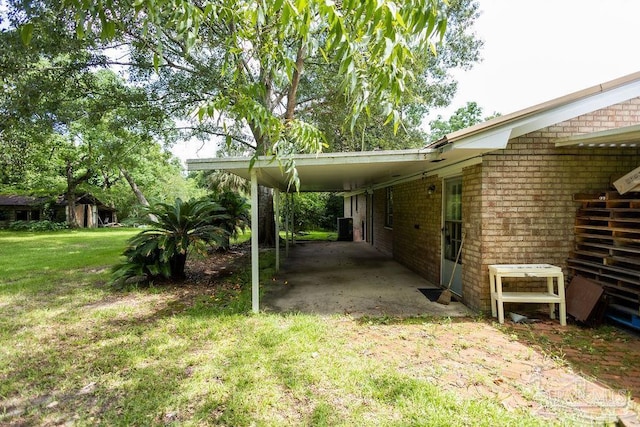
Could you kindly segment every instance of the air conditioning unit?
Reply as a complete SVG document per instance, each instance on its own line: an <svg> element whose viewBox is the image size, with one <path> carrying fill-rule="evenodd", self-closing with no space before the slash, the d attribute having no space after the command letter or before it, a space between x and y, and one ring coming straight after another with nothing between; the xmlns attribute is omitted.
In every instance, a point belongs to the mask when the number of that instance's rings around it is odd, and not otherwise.
<svg viewBox="0 0 640 427"><path fill-rule="evenodd" d="M337 241L353 241L353 218L347 218L343 217L337 219L338 231L338 236Z"/></svg>

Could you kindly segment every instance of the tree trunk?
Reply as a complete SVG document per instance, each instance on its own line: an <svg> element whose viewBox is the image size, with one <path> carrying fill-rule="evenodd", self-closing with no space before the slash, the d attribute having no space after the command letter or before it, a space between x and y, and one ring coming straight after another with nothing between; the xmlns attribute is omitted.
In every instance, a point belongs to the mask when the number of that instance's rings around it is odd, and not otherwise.
<svg viewBox="0 0 640 427"><path fill-rule="evenodd" d="M80 226L77 219L76 210L76 206L75 186L68 186L65 195L67 202L67 208L66 217L67 223L70 228L79 228Z"/></svg>
<svg viewBox="0 0 640 427"><path fill-rule="evenodd" d="M266 247L271 247L275 246L275 224L273 200L273 190L267 187L259 186L258 191L258 196L259 204L258 208L259 230L258 237L260 245Z"/></svg>
<svg viewBox="0 0 640 427"><path fill-rule="evenodd" d="M185 269L187 254L185 253L176 253L170 258L171 278L178 280L182 280L186 278Z"/></svg>
<svg viewBox="0 0 640 427"><path fill-rule="evenodd" d="M135 181L129 172L125 168L119 167L120 171L125 178L129 184L136 198L140 204L146 207L151 206L142 192L137 185ZM157 221L157 217L150 213L148 215L150 220Z"/></svg>

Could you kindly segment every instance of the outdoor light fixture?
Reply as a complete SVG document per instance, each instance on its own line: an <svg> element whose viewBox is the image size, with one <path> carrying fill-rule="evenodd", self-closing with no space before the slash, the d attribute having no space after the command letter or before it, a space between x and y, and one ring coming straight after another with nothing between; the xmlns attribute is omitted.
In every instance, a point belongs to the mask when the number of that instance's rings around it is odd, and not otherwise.
<svg viewBox="0 0 640 427"><path fill-rule="evenodd" d="M435 184L431 184L427 189L427 193L430 195L432 195L434 193L436 189L436 185Z"/></svg>

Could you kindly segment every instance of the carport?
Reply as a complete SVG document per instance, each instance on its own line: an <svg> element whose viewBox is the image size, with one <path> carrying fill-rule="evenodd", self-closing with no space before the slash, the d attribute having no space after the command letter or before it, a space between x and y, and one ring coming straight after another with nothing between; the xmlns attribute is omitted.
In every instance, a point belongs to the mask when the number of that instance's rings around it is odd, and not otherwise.
<svg viewBox="0 0 640 427"><path fill-rule="evenodd" d="M487 147L452 150L450 146L404 150L337 153L321 153L314 155L297 155L293 158L300 181L300 192L342 192L345 196L372 192L377 189L415 179L421 176L446 173L447 168L457 168L480 161L481 153L488 151ZM251 239L252 256L252 310L257 313L260 309L259 294L258 219L258 185L274 189L274 206L276 219L280 216L279 203L279 193L296 191L291 187L289 178L283 165L269 156L260 156L256 158L240 157L205 159L189 159L187 165L189 170L224 170L251 181L252 234ZM276 220L276 269L280 266L279 228Z"/></svg>
<svg viewBox="0 0 640 427"><path fill-rule="evenodd" d="M276 281L270 285L263 298L261 310L291 313L303 312L323 315L342 314L354 317L373 316L407 317L425 315L444 317L470 316L470 310L460 302L443 305L433 301L421 293L420 289L426 289L432 299L441 291L425 279L365 242L322 242L304 241L296 244L295 250L291 252Z"/></svg>

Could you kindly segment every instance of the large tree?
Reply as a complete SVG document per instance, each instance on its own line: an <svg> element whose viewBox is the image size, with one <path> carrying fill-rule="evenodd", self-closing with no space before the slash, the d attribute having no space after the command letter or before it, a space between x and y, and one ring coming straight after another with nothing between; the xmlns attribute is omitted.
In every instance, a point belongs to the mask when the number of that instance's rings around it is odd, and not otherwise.
<svg viewBox="0 0 640 427"><path fill-rule="evenodd" d="M379 105L385 120L400 124L398 107L412 77L409 65L417 55L427 55L446 30L446 3L440 0L407 0L400 7L393 1L349 0L338 4L324 0L203 1L175 0L142 0L132 5L109 1L86 2L70 0L65 5L79 17L79 34L122 40L132 46L131 59L143 73L137 76L148 80L151 63L155 69L164 71L157 80L157 95L164 98L167 105L181 109L197 107L199 117L212 120L200 128L203 132L223 135L228 142L236 141L246 146L250 153L273 155L285 163L294 184L298 182L292 155L298 152L316 152L322 149L324 137L315 125L296 116L301 78L306 64L323 62L337 65L338 87L348 103L347 118L354 128L356 119L366 113L370 105ZM32 29L27 22L23 32L29 35ZM269 237L269 227L261 227ZM182 86L191 90L174 90ZM314 102L331 102L327 99Z"/></svg>
<svg viewBox="0 0 640 427"><path fill-rule="evenodd" d="M0 14L3 24L0 34L0 81L3 91L0 104L0 189L4 191L20 191L51 194L64 191L69 202L69 223L76 225L74 204L76 190L107 190L119 181L126 179L141 205L149 205L137 183L141 171L159 170L169 163L169 157L158 154L158 141L168 142L173 135L173 124L163 109L151 102L145 88L128 85L112 71L97 71L106 64L106 59L89 39L78 40L72 26L72 16L67 13L56 14L46 8L40 8L31 22L35 29L27 46L16 29L24 19L26 9L13 8ZM179 177L180 170L171 166L173 174ZM100 191L107 200L112 199L108 192ZM157 176L147 182L161 181Z"/></svg>
<svg viewBox="0 0 640 427"><path fill-rule="evenodd" d="M245 154L273 154L290 173L294 186L298 182L292 155L299 152L318 152L330 141L334 149L350 149L354 144L340 146L340 135L325 136L330 127L316 120L334 105L344 135L380 134L377 139L381 141L401 130L401 119L413 120L426 105L444 103L454 86L444 77L448 67L468 64L476 59L478 45L466 31L475 17L477 7L473 1L409 0L399 5L389 0L349 0L337 3L325 0L200 1L180 0L141 0L131 4L105 0L96 2L44 0L50 11L76 16L78 34L94 42L100 37L107 43L127 45L131 48L119 63L133 66L130 76L140 84L145 84L156 100L177 117L197 117L202 120L184 127L205 139L213 135L222 136L227 143L243 147ZM448 46L465 46L458 51L440 46L440 56L435 56L436 46L444 36ZM28 16L22 26L25 41L34 31ZM392 122L391 131L375 131ZM263 227L264 239L272 236L268 227ZM263 222L273 216L267 209L263 214ZM447 18L452 29L447 32Z"/></svg>
<svg viewBox="0 0 640 427"><path fill-rule="evenodd" d="M450 133L458 130L463 129L501 115L496 112L488 116L483 116L483 109L475 101L470 101L463 107L458 108L448 119L444 119L440 114L434 119L429 122L428 142L433 142L438 140Z"/></svg>

